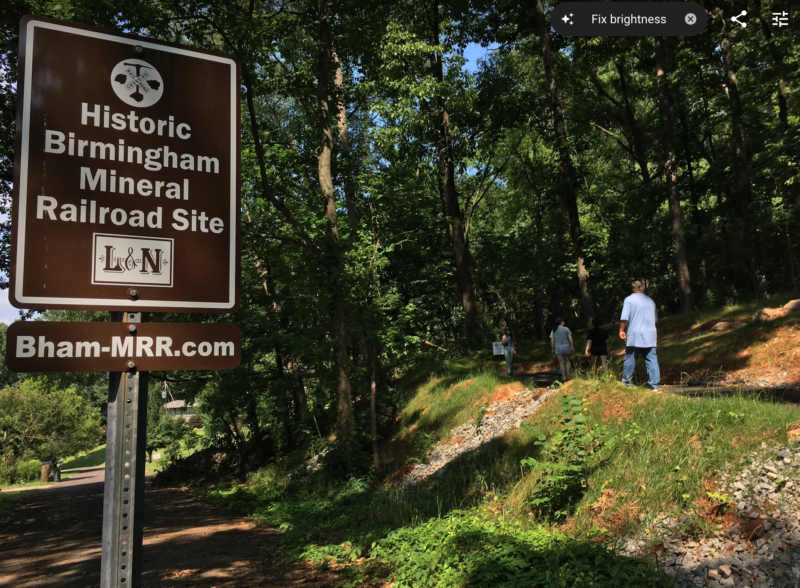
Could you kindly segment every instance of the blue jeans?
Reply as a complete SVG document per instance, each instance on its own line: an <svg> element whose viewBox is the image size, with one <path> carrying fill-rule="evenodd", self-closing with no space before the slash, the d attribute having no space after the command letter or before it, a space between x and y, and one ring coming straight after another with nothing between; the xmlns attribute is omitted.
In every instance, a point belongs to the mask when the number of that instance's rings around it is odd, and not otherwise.
<svg viewBox="0 0 800 588"><path fill-rule="evenodd" d="M626 349L623 367L623 373L622 382L629 386L632 385L632 380L639 356L644 356L647 371L649 379L650 388L657 389L660 381L660 372L657 358L656 347L645 348L641 347L634 347L628 346Z"/></svg>
<svg viewBox="0 0 800 588"><path fill-rule="evenodd" d="M509 347L505 347L503 348L506 364L507 374L511 374L512 363L513 355L513 348Z"/></svg>

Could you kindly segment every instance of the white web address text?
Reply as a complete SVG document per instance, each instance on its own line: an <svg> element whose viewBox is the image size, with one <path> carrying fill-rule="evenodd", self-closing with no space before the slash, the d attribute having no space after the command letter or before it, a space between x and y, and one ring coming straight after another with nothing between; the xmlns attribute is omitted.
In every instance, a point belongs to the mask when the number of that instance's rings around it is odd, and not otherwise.
<svg viewBox="0 0 800 588"><path fill-rule="evenodd" d="M63 341L56 343L42 336L18 336L14 355L18 358L70 358L111 356L124 358L197 356L206 357L222 357L233 356L235 351L234 343L230 341L200 342L188 341L173 349L173 338L166 336L131 336L125 337L113 336L111 346L102 346L98 341Z"/></svg>

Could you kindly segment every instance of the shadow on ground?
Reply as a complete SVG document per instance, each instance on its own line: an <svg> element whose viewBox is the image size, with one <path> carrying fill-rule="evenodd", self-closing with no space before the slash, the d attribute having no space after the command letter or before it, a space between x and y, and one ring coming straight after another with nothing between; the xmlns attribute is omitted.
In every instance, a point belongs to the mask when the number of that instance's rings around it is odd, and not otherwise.
<svg viewBox="0 0 800 588"><path fill-rule="evenodd" d="M319 587L335 585L335 580L330 573L318 571L303 563L287 564L278 558L275 547L278 534L273 530L256 526L251 519L235 515L225 508L203 502L190 493L179 489L147 490L145 497L145 538L142 588L190 587L195 588L279 588L298 585ZM103 484L94 483L76 487L36 492L26 496L0 525L0 585L16 588L99 588Z"/></svg>

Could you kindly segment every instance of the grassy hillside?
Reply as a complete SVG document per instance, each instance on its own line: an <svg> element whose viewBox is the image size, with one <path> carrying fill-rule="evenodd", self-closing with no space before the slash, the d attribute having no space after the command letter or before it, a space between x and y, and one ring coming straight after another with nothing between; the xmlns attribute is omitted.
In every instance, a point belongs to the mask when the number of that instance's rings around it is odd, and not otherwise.
<svg viewBox="0 0 800 588"><path fill-rule="evenodd" d="M744 395L695 399L621 387L614 376L580 377L565 386L521 426L442 468L441 473L402 491L394 483L416 463L425 461L433 445L447 441L456 425L479 420L491 402L510 400L520 385L495 371L493 361L474 358L429 364L406 376L398 385L409 401L398 419L397 434L382 445L383 474L338 481L323 470L306 475L288 462L259 472L243 485L210 489L208 494L284 531L284 547L293 555L343 567L356 582L394 581L399 586L590 586L669 586L670 580L659 575L651 561L619 557L602 546L603 542L635 531L662 513L688 513L687 536L702 537L712 526L707 503L721 472L737 468L748 453L762 444L786 443L786 427L800 416L795 409ZM572 406L584 421L588 440L576 448L568 444L570 421L564 417L564 406ZM557 509L537 501L545 488L547 496L559 499ZM557 477L577 464L579 469L561 480ZM561 446L547 450L556 438ZM591 457L578 459L579 450Z"/></svg>
<svg viewBox="0 0 800 588"><path fill-rule="evenodd" d="M764 394L736 390L736 386L772 388L800 385L800 314L769 321L751 320L758 308L780 306L797 295L774 298L768 303L732 306L712 312L669 317L659 322L659 358L666 383L724 384L728 391L698 399L619 385L623 344L617 337L617 324L610 326L612 359L609 372L592 374L582 358L575 379L557 388L535 414L503 428L504 433L479 433L481 424L500 412L496 403L505 403L513 416L518 394L534 384L527 374L553 369L548 341L519 344L515 377L506 377L503 361L486 353L466 358L430 358L393 384L402 406L392 435L380 441L381 468L362 475L346 474L339 449L321 459L322 468L307 470L306 455L294 455L237 483L206 488L206 494L281 530L286 554L340 567L352 584L419 587L482 586L636 587L669 586L673 582L656 569L654 560L621 557L607 547L625 536L645 536L655 520L665 514L680 516L682 537L699 539L714 531L726 499L717 493L719 475L744 467L751 451L787 443L787 427L800 417L795 407L770 401ZM461 446L460 435L468 429L485 443L446 463L434 474L406 487L409 472ZM747 323L733 330L711 331L720 321ZM583 351L586 333L575 332L576 351ZM645 553L661 539L651 536ZM540 397L548 391L532 389Z"/></svg>

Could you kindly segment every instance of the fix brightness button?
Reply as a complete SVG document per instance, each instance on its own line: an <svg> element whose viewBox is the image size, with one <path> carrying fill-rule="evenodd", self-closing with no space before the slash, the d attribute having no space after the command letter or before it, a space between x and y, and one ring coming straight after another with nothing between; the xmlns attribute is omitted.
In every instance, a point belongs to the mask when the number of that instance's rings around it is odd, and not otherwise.
<svg viewBox="0 0 800 588"><path fill-rule="evenodd" d="M708 19L706 11L696 2L565 2L555 6L550 16L551 26L557 33L568 36L690 36L697 35L705 29Z"/></svg>

